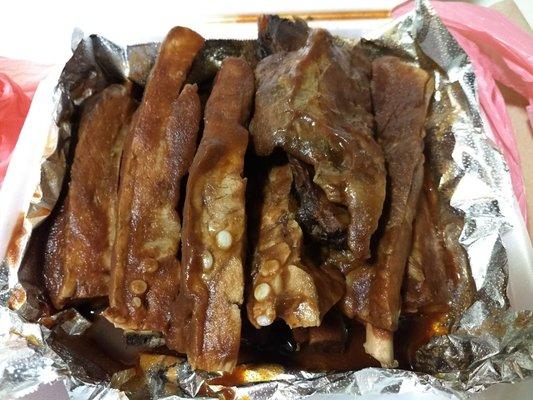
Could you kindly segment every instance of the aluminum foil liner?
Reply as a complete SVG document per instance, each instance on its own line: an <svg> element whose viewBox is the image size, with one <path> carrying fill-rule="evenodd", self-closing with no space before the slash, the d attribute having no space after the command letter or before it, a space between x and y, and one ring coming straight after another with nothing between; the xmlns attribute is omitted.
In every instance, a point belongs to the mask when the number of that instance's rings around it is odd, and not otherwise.
<svg viewBox="0 0 533 400"><path fill-rule="evenodd" d="M437 165L440 175L439 191L465 219L459 241L467 252L478 290L475 302L455 323L450 334L434 338L417 352L415 363L418 372L372 368L342 373L314 373L286 370L279 366L239 365L242 384L228 388L218 375L193 372L185 360L173 356L141 354L139 366L131 367L95 350L90 338L101 330L99 321L72 309L51 315L41 283L39 267L21 269L23 254L25 262L40 251L42 221L51 213L60 195L63 180L68 168L80 108L85 100L111 83L128 78L142 86L157 54L158 43L120 47L97 35L82 39L78 31L74 36L73 55L62 72L53 101L56 105L53 127L43 156L40 181L27 212L19 218L5 257L0 266L0 398L15 398L35 390L41 383L62 380L71 399L107 399L143 398L178 399L196 396L244 399L297 398L314 394L344 394L421 393L438 395L444 399L467 398L467 392L478 391L498 382L514 382L533 375L533 315L531 311L517 311L510 309L507 296L508 260L502 237L510 228L514 201L507 168L502 156L487 140L476 92L476 79L467 56L443 25L426 0L420 0L412 13L363 38L363 45L376 55L394 54L433 71L436 85L428 122L428 136L439 150L429 162ZM201 84L212 79L224 57L231 55L242 56L253 64L257 61L257 45L256 41L210 40L193 67L190 78ZM161 344L155 337L141 343L144 349ZM119 339L113 346L124 346L124 339Z"/></svg>

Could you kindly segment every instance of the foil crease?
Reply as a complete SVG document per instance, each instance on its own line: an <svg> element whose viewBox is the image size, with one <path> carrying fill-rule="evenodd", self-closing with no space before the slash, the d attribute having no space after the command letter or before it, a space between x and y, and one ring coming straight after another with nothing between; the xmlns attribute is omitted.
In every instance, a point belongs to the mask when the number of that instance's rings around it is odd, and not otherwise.
<svg viewBox="0 0 533 400"><path fill-rule="evenodd" d="M369 368L355 372L337 373L307 373L300 371L288 372L274 381L257 383L242 387L235 387L229 388L210 385L210 396L226 395L230 398L241 399L295 399L316 394L337 394L341 393L355 396L383 394L407 394L420 393L437 395L444 399L457 400L466 398L465 394L443 386L439 380L431 376L418 374L413 372L389 370L374 368ZM192 387L184 387L186 397L173 395L161 398L165 400L174 400L188 398L194 394Z"/></svg>
<svg viewBox="0 0 533 400"><path fill-rule="evenodd" d="M41 168L41 179L26 214L21 218L16 250L8 253L0 266L0 398L16 398L36 390L40 384L62 380L71 399L105 399L148 398L172 400L195 396L212 397L230 396L237 399L298 398L318 393L359 395L403 393L437 394L444 399L467 399L467 392L479 391L495 383L517 381L533 375L533 312L511 310L506 294L508 277L507 256L501 237L510 227L513 197L508 171L502 156L487 140L476 92L476 79L467 56L443 25L427 1L419 0L414 11L389 25L364 37L363 44L373 55L394 54L434 72L436 89L428 122L428 133L439 150L430 161L440 173L439 191L464 218L464 225L459 240L467 252L478 291L474 304L455 321L450 334L434 338L417 352L415 366L419 372L373 368L343 373L314 373L286 370L278 366L246 366L243 385L228 387L216 382L217 375L192 371L185 360L169 356L148 356L147 366L138 368L109 369L69 347L73 338L81 338L94 325L76 310L70 309L51 316L37 271L20 270L23 254L31 255L31 237L37 234L39 225L52 211L67 175L80 108L85 100L110 84L127 78L142 86L145 82L158 51L159 43L135 45L122 48L98 35L85 37L75 31L72 57L64 67L53 101L57 106ZM244 57L253 64L257 61L256 41L210 40L192 68L191 77L197 82L207 82L214 76L222 59L229 55ZM29 322L40 319L40 324Z"/></svg>

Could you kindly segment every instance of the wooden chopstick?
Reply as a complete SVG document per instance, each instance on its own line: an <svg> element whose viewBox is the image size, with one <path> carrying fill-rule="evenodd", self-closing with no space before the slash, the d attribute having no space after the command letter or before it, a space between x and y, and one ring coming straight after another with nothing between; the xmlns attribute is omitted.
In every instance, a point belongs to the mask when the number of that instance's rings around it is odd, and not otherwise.
<svg viewBox="0 0 533 400"><path fill-rule="evenodd" d="M391 14L390 10L359 10L357 11L329 11L307 12L281 13L276 14L284 18L297 17L309 21L336 20L349 20L372 19L381 19L390 18ZM218 17L210 22L221 23L251 23L256 22L260 14L239 14L235 15L231 15Z"/></svg>

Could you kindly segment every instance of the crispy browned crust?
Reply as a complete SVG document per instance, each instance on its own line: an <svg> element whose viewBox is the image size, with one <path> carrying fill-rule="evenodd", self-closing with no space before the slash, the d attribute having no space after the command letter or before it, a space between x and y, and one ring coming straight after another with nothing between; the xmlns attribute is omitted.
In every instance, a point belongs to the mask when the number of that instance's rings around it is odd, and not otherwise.
<svg viewBox="0 0 533 400"><path fill-rule="evenodd" d="M243 177L244 157L248 143L248 132L246 128L254 90L254 73L243 59L227 58L222 64L205 109L205 127L200 145L190 170L184 207L184 223L182 253L182 273L181 290L178 301L174 309L172 326L167 338L167 345L171 348L187 354L189 362L193 368L211 371L231 371L236 364L240 341L241 322L240 307L243 301L243 265L246 222L244 209L246 181Z"/></svg>
<svg viewBox="0 0 533 400"><path fill-rule="evenodd" d="M301 224L303 229L316 240L326 244L331 244L335 246L340 247L346 243L346 229L350 218L347 211L330 202L322 190L313 181L307 166L297 159L293 157L289 157L290 164L294 179L294 186L299 202L299 208L296 215L297 221Z"/></svg>
<svg viewBox="0 0 533 400"><path fill-rule="evenodd" d="M253 261L253 281L247 304L248 317L251 323L258 328L269 325L278 317L282 319L292 328L319 326L324 315L344 294L344 279L338 270L309 265L302 259L303 237L302 231L289 208L293 178L289 164L272 168L265 186L262 205L259 238Z"/></svg>
<svg viewBox="0 0 533 400"><path fill-rule="evenodd" d="M107 88L93 99L82 116L79 129L78 141L75 151L67 197L59 214L51 229L45 256L44 275L45 283L54 306L60 310L71 300L86 299L107 296L110 275L111 252L115 234L119 168L125 133L135 105L131 95L131 86L115 84Z"/></svg>
<svg viewBox="0 0 533 400"><path fill-rule="evenodd" d="M372 94L377 125L377 138L385 153L390 191L384 229L377 248L377 263L373 266L374 274L369 290L369 304L367 321L375 327L391 331L396 330L400 311L402 282L411 243L412 223L423 179L425 121L427 109L433 90L433 82L429 74L394 57L382 57L373 62Z"/></svg>
<svg viewBox="0 0 533 400"><path fill-rule="evenodd" d="M180 222L176 209L181 178L185 175L193 158L201 114L200 103L195 86L186 86L180 94L187 73L197 52L203 47L204 39L193 31L186 28L176 27L170 31L163 42L154 67L148 80L142 102L133 119L126 143L122 166L119 199L117 237L113 252L113 273L109 297L110 306L104 315L116 325L129 330L148 330L165 332L169 321L170 305L179 290L179 268L177 255L180 238Z"/></svg>

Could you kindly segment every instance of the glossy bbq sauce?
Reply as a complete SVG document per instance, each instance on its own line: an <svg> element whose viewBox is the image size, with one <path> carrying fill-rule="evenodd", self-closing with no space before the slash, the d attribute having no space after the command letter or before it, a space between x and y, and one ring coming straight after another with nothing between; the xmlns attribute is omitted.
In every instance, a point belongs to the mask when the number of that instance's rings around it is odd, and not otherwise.
<svg viewBox="0 0 533 400"><path fill-rule="evenodd" d="M14 227L6 250L5 261L10 265L16 265L22 251L22 241L27 232L24 228L24 213L20 213ZM17 287L16 289L12 290L10 297L8 300L8 305L11 309L16 310L20 308L26 301L26 292Z"/></svg>
<svg viewBox="0 0 533 400"><path fill-rule="evenodd" d="M235 391L230 387L253 383L268 381L276 379L278 375L289 369L303 370L315 372L326 371L333 371L340 372L345 371L358 370L368 367L379 367L379 363L364 352L365 330L363 325L356 321L344 319L345 324L348 334L344 349L340 351L326 348L320 349L298 344L289 328L283 323L278 321L268 327L256 330L243 318L243 337L240 355L239 364L232 373L211 379L206 383L220 388L210 389L204 386L201 391L201 395L215 395L227 399L235 399ZM399 329L395 334L395 354L402 369L413 369L416 350L434 336L443 334L447 332L445 326L446 314L440 313L401 316Z"/></svg>
<svg viewBox="0 0 533 400"><path fill-rule="evenodd" d="M18 217L12 232L11 237L6 250L6 261L10 264L16 264L20 255L22 251L21 244L22 246L22 240L26 234L26 231L23 226L25 214L21 212Z"/></svg>
<svg viewBox="0 0 533 400"><path fill-rule="evenodd" d="M436 312L437 313L417 314L406 316L401 316L399 324L399 328L394 335L394 343L395 355L399 363L399 368L409 370L415 369L415 358L416 352L419 348L427 343L432 337L443 335L448 333L447 322L448 317L446 313Z"/></svg>

